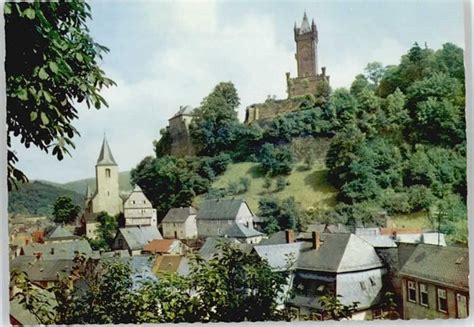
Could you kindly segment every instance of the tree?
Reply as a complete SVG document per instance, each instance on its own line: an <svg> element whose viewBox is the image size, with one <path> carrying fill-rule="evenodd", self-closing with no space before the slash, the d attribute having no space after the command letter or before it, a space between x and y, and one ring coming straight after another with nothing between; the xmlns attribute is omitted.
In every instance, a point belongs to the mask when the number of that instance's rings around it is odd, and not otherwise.
<svg viewBox="0 0 474 327"><path fill-rule="evenodd" d="M102 54L109 50L93 40L86 24L91 17L89 4L81 1L67 2L36 2L6 3L4 7L6 44L6 60L5 64L6 78L7 107L8 185L10 191L18 181L24 182L28 179L16 166L18 158L12 147L12 137L18 137L21 143L27 148L34 146L47 153L52 150L51 154L61 161L65 154L70 154L69 149L74 148L73 137L79 134L71 122L78 118L77 104L85 101L88 107L93 106L98 110L108 102L98 93L105 87L116 85L111 79L107 78L99 66Z"/></svg>
<svg viewBox="0 0 474 327"><path fill-rule="evenodd" d="M276 148L273 144L267 143L262 146L259 158L263 171L267 173L271 176L284 175L288 175L291 171L292 167L293 157L291 150L287 147L281 146Z"/></svg>
<svg viewBox="0 0 474 327"><path fill-rule="evenodd" d="M365 69L364 68L366 78L371 81L374 88L377 88L380 80L384 76L385 70L384 66L379 62L373 62L368 64L367 65Z"/></svg>
<svg viewBox="0 0 474 327"><path fill-rule="evenodd" d="M56 200L53 207L53 220L57 223L69 223L74 222L82 208L78 205L75 205L72 200L69 196L59 196Z"/></svg>
<svg viewBox="0 0 474 327"><path fill-rule="evenodd" d="M367 79L367 77L362 74L358 74L355 78L351 85L350 90L351 95L356 96L365 89L369 88L369 84L370 85Z"/></svg>
<svg viewBox="0 0 474 327"><path fill-rule="evenodd" d="M116 217L111 216L106 212L102 212L97 215L97 220L99 224L97 231L97 239L88 240L94 250L99 250L108 251L110 250L118 228L118 218L121 214Z"/></svg>
<svg viewBox="0 0 474 327"><path fill-rule="evenodd" d="M302 214L298 205L292 196L281 201L273 198L261 198L258 204L260 217L264 218L264 231L270 234L280 230L290 229L295 230L300 227L300 217Z"/></svg>
<svg viewBox="0 0 474 327"><path fill-rule="evenodd" d="M191 138L198 148L200 154L213 156L222 152L226 152L234 142L239 123L236 110L240 103L240 99L234 86L231 82L220 82L213 90L202 102L200 107L196 109L196 116L192 121L190 127Z"/></svg>
<svg viewBox="0 0 474 327"><path fill-rule="evenodd" d="M321 307L322 305L323 315L333 320L350 319L355 311L357 310L358 304L360 302L354 302L350 305L346 305L342 304L339 298L343 296L339 295L333 295L329 294L327 295L321 296L320 301Z"/></svg>

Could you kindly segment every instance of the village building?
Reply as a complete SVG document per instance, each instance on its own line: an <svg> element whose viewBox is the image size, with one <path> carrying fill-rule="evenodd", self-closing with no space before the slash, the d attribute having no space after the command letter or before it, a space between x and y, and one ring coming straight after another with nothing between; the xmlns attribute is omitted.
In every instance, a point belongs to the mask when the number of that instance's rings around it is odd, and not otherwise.
<svg viewBox="0 0 474 327"><path fill-rule="evenodd" d="M126 199L123 205L123 211L125 223L125 227L132 226L157 226L157 214L156 209L154 209L151 203L138 185L135 185L134 189Z"/></svg>
<svg viewBox="0 0 474 327"><path fill-rule="evenodd" d="M119 189L118 170L118 166L113 156L105 136L95 168L96 174L96 188L94 194L91 190L89 186L87 186L84 209L81 220L82 233L89 238L97 238L96 232L99 224L96 218L101 212L105 212L112 216L115 216L123 211L123 202L120 196Z"/></svg>
<svg viewBox="0 0 474 327"><path fill-rule="evenodd" d="M183 208L171 208L161 222L163 234L163 238L186 239L193 239L197 238L198 234L197 228L196 217L197 212L195 208L191 207L187 207Z"/></svg>
<svg viewBox="0 0 474 327"><path fill-rule="evenodd" d="M239 223L234 223L225 231L224 236L225 237L233 238L237 240L242 243L252 244L256 244L260 242L263 238L265 234L262 233L256 230L252 227L247 227L243 224Z"/></svg>
<svg viewBox="0 0 474 327"><path fill-rule="evenodd" d="M131 227L119 228L115 237L112 244L112 250L128 250L131 256L140 255L145 245L154 240L158 240L163 239L161 234L156 226L137 226Z"/></svg>
<svg viewBox="0 0 474 327"><path fill-rule="evenodd" d="M65 242L67 242L81 239L76 235L74 235L67 229L62 225L56 225L44 238L44 243L47 244Z"/></svg>
<svg viewBox="0 0 474 327"><path fill-rule="evenodd" d="M325 319L322 306L320 302L322 295L340 295L341 304L350 305L354 302L358 302L357 312L353 315L352 319L357 320L370 319L380 315L381 292L383 287L382 280L383 276L386 272L382 262L372 246L353 234L342 233L336 234L321 234L313 231L311 241L304 241L297 259L293 285L295 296L289 300L289 305L298 317L307 316L323 320Z"/></svg>
<svg viewBox="0 0 474 327"><path fill-rule="evenodd" d="M32 243L28 245L23 246L20 251L20 256L28 256L40 258L63 259L72 259L78 254L82 254L88 257L92 257L96 255L92 249L88 241L83 239L79 239L77 240L73 240L54 243Z"/></svg>
<svg viewBox="0 0 474 327"><path fill-rule="evenodd" d="M196 218L197 223L198 237L202 238L209 237L224 237L230 228L234 228L233 224L238 224L249 229L253 229L253 219L254 215L245 201L240 199L208 199L202 203L197 213Z"/></svg>
<svg viewBox="0 0 474 327"><path fill-rule="evenodd" d="M422 244L418 244L404 264L400 271L403 303L403 319L467 318L469 314L469 252L467 247L441 246Z"/></svg>

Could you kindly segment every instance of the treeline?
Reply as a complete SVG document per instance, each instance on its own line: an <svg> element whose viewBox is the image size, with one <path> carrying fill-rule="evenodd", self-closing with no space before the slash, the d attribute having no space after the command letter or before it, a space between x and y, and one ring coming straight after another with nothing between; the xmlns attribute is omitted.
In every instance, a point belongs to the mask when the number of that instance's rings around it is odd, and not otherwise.
<svg viewBox="0 0 474 327"><path fill-rule="evenodd" d="M83 202L83 196L75 192L63 189L50 184L37 181L35 181L28 183L19 185L18 189L10 191L8 195L8 212L11 214L20 214L26 216L45 216L52 217L53 213L55 200L59 197L65 195L71 198L74 205L82 206Z"/></svg>

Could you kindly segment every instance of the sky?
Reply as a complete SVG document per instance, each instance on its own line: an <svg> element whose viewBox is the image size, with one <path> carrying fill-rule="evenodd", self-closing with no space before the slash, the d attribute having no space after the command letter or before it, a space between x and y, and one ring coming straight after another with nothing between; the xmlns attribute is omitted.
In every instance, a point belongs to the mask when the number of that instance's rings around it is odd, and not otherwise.
<svg viewBox="0 0 474 327"><path fill-rule="evenodd" d="M402 56L415 42L436 49L448 41L464 48L463 2L454 0L398 1L235 1L201 2L194 1L90 1L93 20L87 24L95 41L110 48L101 63L102 68L118 85L102 91L110 107L98 110L79 105L79 118L74 124L82 136L73 138L77 149L71 150L72 156L60 161L48 154L32 148L26 149L17 141L13 144L20 160L18 167L24 171L30 179L46 180L61 183L94 176L94 168L105 133L120 171L132 170L145 156L153 155L153 141L160 137L159 131L167 125L168 119L183 105L198 106L203 98L221 81L232 81L237 88L241 101L239 116L243 120L246 106L263 101L270 95L280 98L287 98L285 72L296 75L295 46L293 35L293 24L300 25L305 9L309 19L314 18L319 33L318 62L320 67L325 66L333 88L349 87L356 74L362 73L368 62L378 61L386 65L397 64Z"/></svg>

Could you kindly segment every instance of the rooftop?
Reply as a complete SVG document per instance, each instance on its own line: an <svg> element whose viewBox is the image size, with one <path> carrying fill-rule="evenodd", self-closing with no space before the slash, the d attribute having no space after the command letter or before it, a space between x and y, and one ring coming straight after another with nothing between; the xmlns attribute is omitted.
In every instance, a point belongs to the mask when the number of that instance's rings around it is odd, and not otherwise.
<svg viewBox="0 0 474 327"><path fill-rule="evenodd" d="M198 220L231 220L236 218L242 205L244 205L248 207L246 202L241 199L209 199L204 201L198 211L196 218Z"/></svg>
<svg viewBox="0 0 474 327"><path fill-rule="evenodd" d="M196 215L197 212L195 208L191 207L186 207L182 208L171 208L163 219L161 223L183 223L192 215Z"/></svg>

